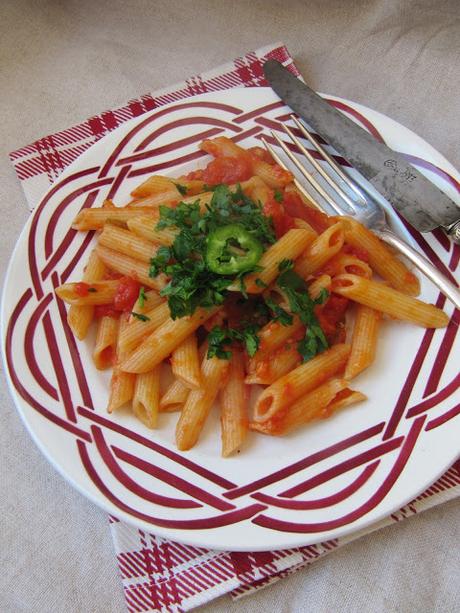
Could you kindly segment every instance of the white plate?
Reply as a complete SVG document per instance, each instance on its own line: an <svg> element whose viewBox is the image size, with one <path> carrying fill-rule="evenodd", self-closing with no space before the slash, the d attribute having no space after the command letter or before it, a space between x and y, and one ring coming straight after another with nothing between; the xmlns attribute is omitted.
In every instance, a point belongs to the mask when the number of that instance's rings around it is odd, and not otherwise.
<svg viewBox="0 0 460 613"><path fill-rule="evenodd" d="M335 538L381 519L421 493L455 461L459 454L460 418L457 361L459 342L458 323L434 332L397 322L385 322L375 364L352 383L365 393L369 400L282 439L253 435L239 456L221 459L217 411L210 417L197 446L187 453L177 452L174 445L175 414L161 415L158 429L150 432L125 409L111 416L105 414L109 375L95 370L91 358L92 341L76 342L65 323L65 308L54 296L54 287L66 280L79 280L91 245L88 235L69 230L72 219L84 204L100 205L105 196L124 204L132 188L153 172L177 176L208 161L196 148L202 138L225 133L245 146L260 144L259 137L289 111L268 88L247 88L206 94L161 108L124 124L85 152L61 176L37 208L22 233L11 260L3 295L2 318L5 357L12 396L30 434L50 462L83 494L115 516L167 538L213 548L237 550L261 550L303 545ZM458 201L455 169L427 143L397 123L358 104L327 97L358 121L377 131L391 147L413 156L411 160L445 192ZM440 233L410 236L394 215L399 231L425 251L444 272L457 272L460 252ZM422 299L445 304L434 287L422 279ZM443 307L452 315L449 302Z"/></svg>

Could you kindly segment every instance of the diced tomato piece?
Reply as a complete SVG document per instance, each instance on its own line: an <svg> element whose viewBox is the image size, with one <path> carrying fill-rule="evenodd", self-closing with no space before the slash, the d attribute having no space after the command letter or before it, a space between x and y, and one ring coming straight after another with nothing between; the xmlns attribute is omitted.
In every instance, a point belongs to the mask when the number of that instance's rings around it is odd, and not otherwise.
<svg viewBox="0 0 460 613"><path fill-rule="evenodd" d="M202 180L209 185L216 185L222 183L234 183L247 180L252 176L252 166L249 157L242 157L220 157L212 160L204 170L202 176Z"/></svg>
<svg viewBox="0 0 460 613"><path fill-rule="evenodd" d="M113 305L108 304L110 305L96 305L94 311L94 316L97 318L101 318L105 316L113 317L114 318L118 318L120 314L120 311L116 311Z"/></svg>
<svg viewBox="0 0 460 613"><path fill-rule="evenodd" d="M273 193L264 204L263 211L265 215L272 217L276 236L278 239L282 236L290 229L295 227L294 219L286 213L283 204L275 200Z"/></svg>
<svg viewBox="0 0 460 613"><path fill-rule="evenodd" d="M309 206L305 204L297 193L292 191L285 191L283 202L286 211L291 217L302 219L311 225L316 232L321 233L327 229L333 223L327 215L315 208Z"/></svg>
<svg viewBox="0 0 460 613"><path fill-rule="evenodd" d="M75 284L75 288L74 289L77 296L81 297L85 297L88 295L89 291L90 285L84 282L79 282Z"/></svg>
<svg viewBox="0 0 460 613"><path fill-rule="evenodd" d="M139 295L140 285L136 280L131 277L122 277L119 282L115 296L113 306L115 310L122 311L131 311Z"/></svg>

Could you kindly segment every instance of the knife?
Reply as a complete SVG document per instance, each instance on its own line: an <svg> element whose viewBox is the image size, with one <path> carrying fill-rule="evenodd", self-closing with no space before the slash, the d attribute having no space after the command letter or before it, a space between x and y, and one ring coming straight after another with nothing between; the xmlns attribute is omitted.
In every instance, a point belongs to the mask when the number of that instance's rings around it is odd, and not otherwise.
<svg viewBox="0 0 460 613"><path fill-rule="evenodd" d="M406 160L403 155L394 151L384 144L378 141L365 130L328 103L278 62L274 60L268 60L263 67L266 79L275 92L303 119L341 155L349 161L401 214L408 222L421 232L427 232L439 227L443 228L453 241L460 245L460 208L451 199L435 186Z"/></svg>

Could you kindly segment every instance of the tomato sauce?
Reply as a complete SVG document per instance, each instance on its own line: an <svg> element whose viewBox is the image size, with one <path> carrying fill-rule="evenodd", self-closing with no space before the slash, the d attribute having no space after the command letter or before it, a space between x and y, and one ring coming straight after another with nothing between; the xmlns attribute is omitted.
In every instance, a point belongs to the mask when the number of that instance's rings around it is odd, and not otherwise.
<svg viewBox="0 0 460 613"><path fill-rule="evenodd" d="M275 200L274 195L271 195L269 199L265 203L263 209L264 214L272 217L275 234L278 239L284 235L289 230L295 227L294 219L288 214L286 212L282 203Z"/></svg>
<svg viewBox="0 0 460 613"><path fill-rule="evenodd" d="M302 219L312 226L313 229L319 233L323 232L332 225L330 218L322 212L305 204L297 193L292 191L285 191L283 202L286 213L293 217Z"/></svg>
<svg viewBox="0 0 460 613"><path fill-rule="evenodd" d="M249 157L242 157L218 157L211 161L203 171L202 176L202 180L209 185L215 185L223 183L230 184L248 180L252 175L252 165Z"/></svg>

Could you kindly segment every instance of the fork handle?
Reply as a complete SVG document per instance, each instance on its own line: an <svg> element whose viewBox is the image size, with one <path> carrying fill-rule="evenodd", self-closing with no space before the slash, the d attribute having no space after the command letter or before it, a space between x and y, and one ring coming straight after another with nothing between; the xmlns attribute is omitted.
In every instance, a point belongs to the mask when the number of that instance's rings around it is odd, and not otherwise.
<svg viewBox="0 0 460 613"><path fill-rule="evenodd" d="M425 276L429 278L448 299L455 305L457 309L460 309L460 290L443 275L439 271L430 261L389 230L382 230L375 233L384 241L397 249L411 261Z"/></svg>

